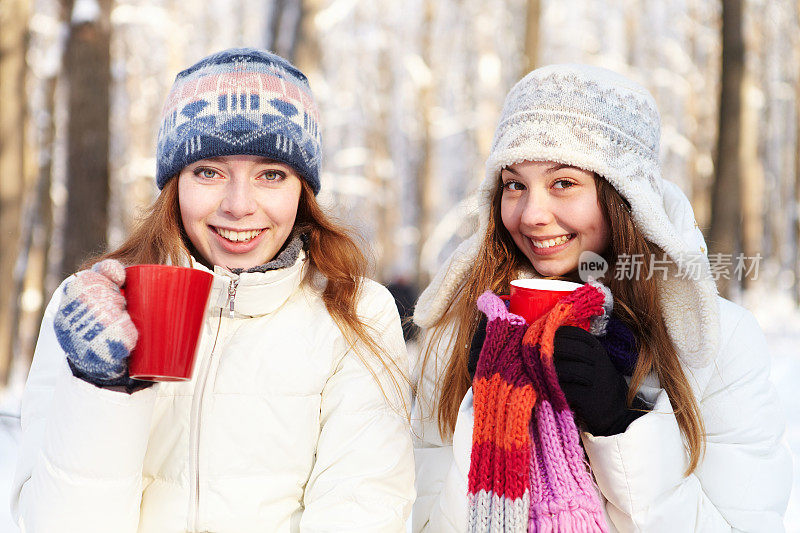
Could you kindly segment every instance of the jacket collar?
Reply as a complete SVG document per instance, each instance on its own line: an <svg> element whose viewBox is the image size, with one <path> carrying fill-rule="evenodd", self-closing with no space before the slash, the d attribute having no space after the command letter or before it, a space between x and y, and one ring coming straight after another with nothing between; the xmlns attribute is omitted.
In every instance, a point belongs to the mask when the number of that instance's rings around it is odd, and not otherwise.
<svg viewBox="0 0 800 533"><path fill-rule="evenodd" d="M234 292L234 309L235 315L242 315L251 317L265 315L273 312L283 305L300 286L304 278L307 268L306 255L302 250L294 263L286 268L264 272L246 272L239 274L233 273L223 267L217 266L211 271L192 257L192 267L212 273L214 278L208 304L209 308L223 308L226 313L230 306L229 293Z"/></svg>

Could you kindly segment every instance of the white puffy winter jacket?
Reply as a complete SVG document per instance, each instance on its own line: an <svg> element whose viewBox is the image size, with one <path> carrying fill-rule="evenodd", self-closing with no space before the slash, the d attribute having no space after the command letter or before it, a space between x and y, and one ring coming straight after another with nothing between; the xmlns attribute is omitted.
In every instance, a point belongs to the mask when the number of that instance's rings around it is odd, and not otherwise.
<svg viewBox="0 0 800 533"><path fill-rule="evenodd" d="M403 531L414 497L413 451L401 393L396 393L387 373L378 363L370 363L382 386L348 346L316 291L302 282L305 264L302 254L293 267L262 273L247 273L237 276L217 267L191 382L161 383L130 395L95 387L72 376L53 332L53 320L63 290L57 290L46 311L22 403L22 445L12 495L12 511L23 532L67 532L230 532ZM397 309L387 289L366 279L358 307L360 316L375 329L375 339L405 371L407 360ZM229 316L231 292L235 315Z"/></svg>
<svg viewBox="0 0 800 533"><path fill-rule="evenodd" d="M740 306L719 298L720 347L716 360L702 369L684 368L699 404L707 438L705 455L695 472L684 478L688 460L669 398L651 377L638 393L655 407L632 423L623 434L599 438L582 432L582 440L602 497L610 531L656 533L695 532L710 533L740 531L773 533L783 531L782 517L788 502L792 478L792 459L783 437L785 423L776 393L769 380L769 357L765 337L751 313ZM418 495L412 516L413 532L462 533L467 530L467 477L469 471L473 418L471 389L462 401L453 438L442 440L428 409L417 402L413 416ZM433 390L429 378L423 378L422 390Z"/></svg>

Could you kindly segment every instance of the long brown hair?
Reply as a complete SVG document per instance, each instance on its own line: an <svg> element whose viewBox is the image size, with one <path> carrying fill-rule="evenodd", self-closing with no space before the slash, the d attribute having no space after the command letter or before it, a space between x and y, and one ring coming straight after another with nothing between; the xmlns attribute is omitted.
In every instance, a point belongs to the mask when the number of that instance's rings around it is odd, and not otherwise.
<svg viewBox="0 0 800 533"><path fill-rule="evenodd" d="M325 213L320 206L306 180L300 179L302 187L294 228L287 242L297 235L307 235L306 249L308 265L303 283L313 283L315 276L320 273L325 281L321 296L327 310L350 346L373 376L388 401L389 396L368 357L376 358L380 367L386 370L393 390L392 395L401 401L401 409L410 417L410 410L405 399L411 382L408 372L399 366L399 362L388 356L375 340L379 334L358 315L357 307L364 280L369 272L370 262L364 251L368 249L359 239L354 231ZM88 268L93 264L107 258L117 259L125 265L144 264L187 264L193 254L200 260L184 229L181 219L178 192L178 178L174 177L167 182L160 194L138 222L124 243L116 249L87 261L82 268Z"/></svg>
<svg viewBox="0 0 800 533"><path fill-rule="evenodd" d="M623 254L662 257L664 252L645 239L635 225L626 200L604 179L595 175L599 204L610 229L611 241L605 254L609 268L603 281L614 295L615 313L634 333L640 345L639 356L632 377L627 399L629 407L637 390L649 373L655 371L674 408L676 419L686 442L689 459L686 475L696 469L705 447L705 432L698 405L680 362L674 345L668 335L658 298L658 276L650 274L650 261L643 261L641 274L632 280L617 280L614 275L617 258ZM422 369L434 370L427 360L437 354L449 354L441 379L433 377L435 390L426 392L434 402L439 431L443 436L452 434L461 401L470 385L468 366L469 348L480 318L475 302L480 294L487 290L499 293L508 291L510 282L525 270L533 271L529 261L516 246L501 220L502 187L499 179L491 200L491 215L479 254L469 275L445 312L432 327L423 346Z"/></svg>
<svg viewBox="0 0 800 533"><path fill-rule="evenodd" d="M178 180L176 176L167 182L152 204L139 219L128 237L117 249L89 259L79 268L83 269L88 268L95 263L105 259L116 259L125 265L144 264L163 264L168 263L178 265L187 264L190 258L190 242L184 230L181 218L178 197Z"/></svg>

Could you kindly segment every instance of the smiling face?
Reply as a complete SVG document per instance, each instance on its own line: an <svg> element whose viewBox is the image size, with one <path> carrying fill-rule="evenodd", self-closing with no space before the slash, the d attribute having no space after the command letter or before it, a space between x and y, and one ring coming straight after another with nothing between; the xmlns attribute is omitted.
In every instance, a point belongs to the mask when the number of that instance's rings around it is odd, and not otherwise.
<svg viewBox="0 0 800 533"><path fill-rule="evenodd" d="M502 222L517 246L528 259L535 270L542 276L574 276L578 266L580 254L588 250L602 255L609 243L609 226L599 206L594 174L585 170L552 162L527 161L504 168L501 172L502 187L501 210Z"/></svg>
<svg viewBox="0 0 800 533"><path fill-rule="evenodd" d="M238 155L211 158L198 161L182 169L178 176L178 192L181 217L186 233L197 251L209 266L248 269L272 260L288 238L294 225L302 186L300 178L291 167L259 156Z"/></svg>

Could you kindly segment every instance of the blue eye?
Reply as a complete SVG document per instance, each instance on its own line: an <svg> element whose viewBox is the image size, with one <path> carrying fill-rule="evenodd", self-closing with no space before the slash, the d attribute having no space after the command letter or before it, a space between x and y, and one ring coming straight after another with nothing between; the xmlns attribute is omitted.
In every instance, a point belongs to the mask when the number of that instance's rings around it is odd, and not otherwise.
<svg viewBox="0 0 800 533"><path fill-rule="evenodd" d="M194 170L194 174L199 177L207 179L213 179L218 176L218 172L214 169L203 167L199 167Z"/></svg>
<svg viewBox="0 0 800 533"><path fill-rule="evenodd" d="M504 189L511 191L521 191L526 189L525 185L517 181L510 180L503 184Z"/></svg>
<svg viewBox="0 0 800 533"><path fill-rule="evenodd" d="M262 175L263 179L270 182L275 182L280 181L287 176L282 172L277 170L267 170Z"/></svg>

